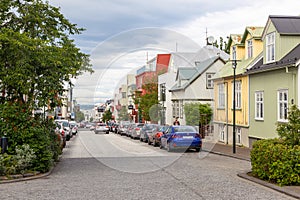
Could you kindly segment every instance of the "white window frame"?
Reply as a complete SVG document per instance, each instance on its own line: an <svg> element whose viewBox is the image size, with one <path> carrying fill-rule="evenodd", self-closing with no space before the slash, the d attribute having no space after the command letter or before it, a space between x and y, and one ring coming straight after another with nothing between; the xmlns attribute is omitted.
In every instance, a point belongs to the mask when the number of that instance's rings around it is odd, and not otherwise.
<svg viewBox="0 0 300 200"><path fill-rule="evenodd" d="M239 127L237 127L236 130L236 143L238 144L242 144L242 129Z"/></svg>
<svg viewBox="0 0 300 200"><path fill-rule="evenodd" d="M256 91L255 94L255 119L258 120L263 120L264 118L264 92L262 91Z"/></svg>
<svg viewBox="0 0 300 200"><path fill-rule="evenodd" d="M212 79L215 73L206 73L206 88L209 89L213 89L214 87L213 80Z"/></svg>
<svg viewBox="0 0 300 200"><path fill-rule="evenodd" d="M288 90L286 89L281 89L283 90L278 90L277 100L278 104L277 113L278 113L277 117L279 122L287 122L288 120Z"/></svg>
<svg viewBox="0 0 300 200"><path fill-rule="evenodd" d="M253 56L253 40L251 39L247 41L247 52L248 58L252 58Z"/></svg>
<svg viewBox="0 0 300 200"><path fill-rule="evenodd" d="M225 125L223 124L219 124L219 141L220 141L224 142L225 140Z"/></svg>
<svg viewBox="0 0 300 200"><path fill-rule="evenodd" d="M274 62L275 60L275 32L272 32L266 35L266 63Z"/></svg>
<svg viewBox="0 0 300 200"><path fill-rule="evenodd" d="M234 89L233 85L233 81L232 84L232 94L235 95L235 108L237 109L241 109L242 101L242 81L240 80L236 80L235 83L235 92L234 94L233 87ZM233 109L233 104L232 107ZM233 96L232 97L233 99Z"/></svg>
<svg viewBox="0 0 300 200"><path fill-rule="evenodd" d="M223 108L221 109L225 108L225 97L226 99L225 94L225 83L222 83L218 84L218 108Z"/></svg>

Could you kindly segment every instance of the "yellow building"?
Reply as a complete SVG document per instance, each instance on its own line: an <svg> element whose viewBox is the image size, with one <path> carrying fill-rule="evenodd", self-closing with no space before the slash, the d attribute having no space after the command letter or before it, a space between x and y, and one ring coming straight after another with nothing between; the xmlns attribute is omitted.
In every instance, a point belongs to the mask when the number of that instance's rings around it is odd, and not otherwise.
<svg viewBox="0 0 300 200"><path fill-rule="evenodd" d="M214 115L214 134L218 141L223 142L226 144L233 144L233 75L233 67L236 63L235 96L235 106L236 114L235 118L236 130L236 144L242 146L249 146L248 130L249 126L249 80L248 76L244 74L247 68L253 65L257 59L258 55L262 52L263 46L261 38L263 27L246 27L246 28L243 34L232 34L229 39L227 48L230 50L230 58L225 65L214 77L214 94L215 98Z"/></svg>

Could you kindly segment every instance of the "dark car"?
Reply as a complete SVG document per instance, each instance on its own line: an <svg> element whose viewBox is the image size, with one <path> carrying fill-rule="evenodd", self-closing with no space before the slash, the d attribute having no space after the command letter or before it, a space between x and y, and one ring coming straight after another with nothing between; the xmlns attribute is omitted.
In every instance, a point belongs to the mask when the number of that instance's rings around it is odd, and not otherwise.
<svg viewBox="0 0 300 200"><path fill-rule="evenodd" d="M162 148L166 148L168 152L177 149L184 149L182 150L194 149L198 152L201 150L202 146L202 140L199 133L196 130L193 126L170 126L166 131L161 137L161 143L160 147Z"/></svg>
<svg viewBox="0 0 300 200"><path fill-rule="evenodd" d="M153 143L155 135L159 130L160 126L156 124L151 130L147 131L146 131L148 139L147 141L150 146L152 143Z"/></svg>
<svg viewBox="0 0 300 200"><path fill-rule="evenodd" d="M159 124L144 124L144 125L140 132L140 141L147 142L148 142L148 132L150 133L154 129L159 126L157 125Z"/></svg>
<svg viewBox="0 0 300 200"><path fill-rule="evenodd" d="M159 128L159 129L154 136L152 144L154 145L152 146L160 146L161 142L161 137L165 132L168 128L170 126L166 125L161 125Z"/></svg>

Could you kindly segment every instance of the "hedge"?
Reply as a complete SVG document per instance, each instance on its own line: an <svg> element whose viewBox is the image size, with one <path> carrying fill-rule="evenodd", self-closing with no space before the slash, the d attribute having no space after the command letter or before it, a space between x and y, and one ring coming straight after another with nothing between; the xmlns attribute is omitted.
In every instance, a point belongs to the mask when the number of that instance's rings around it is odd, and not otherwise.
<svg viewBox="0 0 300 200"><path fill-rule="evenodd" d="M256 141L253 145L253 149L251 150L251 154L252 174L257 177L261 179L275 183L281 186L288 185L300 185L300 145L294 145L294 146L286 144L283 140L279 139L269 139L265 140Z"/></svg>

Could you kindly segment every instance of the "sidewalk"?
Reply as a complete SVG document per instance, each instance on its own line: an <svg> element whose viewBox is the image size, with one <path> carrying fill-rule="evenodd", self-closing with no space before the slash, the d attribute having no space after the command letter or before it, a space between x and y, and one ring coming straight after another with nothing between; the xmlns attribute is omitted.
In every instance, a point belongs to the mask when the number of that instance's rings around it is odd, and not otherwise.
<svg viewBox="0 0 300 200"><path fill-rule="evenodd" d="M220 143L214 143L206 142L204 141L203 145L203 149L204 151L208 151L215 154L225 155L231 157L244 160L250 161L250 152L251 150L249 148L236 146L236 150L234 155L233 150L233 146Z"/></svg>
<svg viewBox="0 0 300 200"><path fill-rule="evenodd" d="M234 158L243 160L250 161L250 153L251 149L244 147L242 147L236 146L236 152L234 155L233 151L233 147L230 145L226 145L221 143L217 143L205 142L204 140L203 145L203 151L207 151L207 152L220 155ZM239 173L238 176L245 179L256 183L288 195L297 199L300 199L300 186L285 186L281 187L276 185L259 179L252 176L250 176L246 173Z"/></svg>

